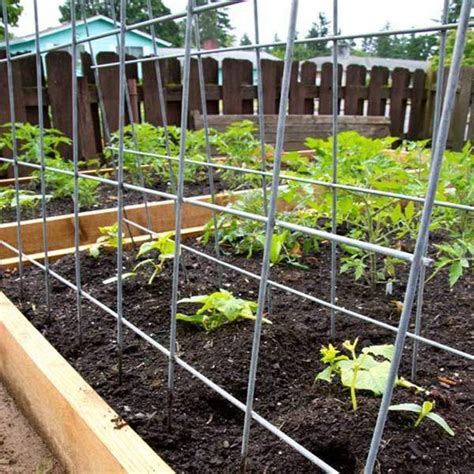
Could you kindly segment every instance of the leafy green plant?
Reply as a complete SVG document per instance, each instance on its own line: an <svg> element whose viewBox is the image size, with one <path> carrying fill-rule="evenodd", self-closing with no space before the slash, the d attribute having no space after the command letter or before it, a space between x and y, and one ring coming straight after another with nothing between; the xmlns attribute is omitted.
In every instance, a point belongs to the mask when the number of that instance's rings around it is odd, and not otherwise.
<svg viewBox="0 0 474 474"><path fill-rule="evenodd" d="M427 418L438 424L441 428L445 430L449 435L454 436L455 434L444 418L437 414L432 411L435 406L435 402L428 401L424 401L421 406L417 404L413 403L404 403L390 406L389 409L391 411L403 411L412 412L418 414L418 416L414 423L414 427L418 427L423 420Z"/></svg>
<svg viewBox="0 0 474 474"><path fill-rule="evenodd" d="M206 295L195 296L190 298L184 298L177 302L180 304L186 303L202 305L194 314L188 315L179 312L176 316L178 320L199 325L208 332L216 330L225 324L233 323L243 319L248 319L255 320L255 314L257 307L257 303L252 301L242 299L235 297L230 291L222 290ZM267 318L262 318L265 323L272 324Z"/></svg>
<svg viewBox="0 0 474 474"><path fill-rule="evenodd" d="M18 150L19 160L35 163L40 163L40 152L39 143L40 131L38 126L26 122L24 123L16 123L16 138L19 146ZM53 128L45 128L43 132L43 140L44 156L49 157L54 159L62 157L59 149L60 145L70 145L72 141L58 130ZM8 123L1 126L2 132L0 136L0 151L4 149L13 150L13 137L11 131L11 124Z"/></svg>
<svg viewBox="0 0 474 474"><path fill-rule="evenodd" d="M435 246L439 251L440 258L435 263L436 270L429 277L428 281L435 277L437 273L449 265L449 286L452 287L456 284L465 271L469 269L472 262L474 262L474 241L462 240L460 239L451 243L439 244L435 244Z"/></svg>
<svg viewBox="0 0 474 474"><path fill-rule="evenodd" d="M176 159L171 161L163 157L168 155L167 151L165 131L163 127L157 127L148 123L139 123L141 124L128 125L124 128L124 150L131 150L124 153L124 166L134 181L138 182L141 171L140 166L148 165L155 175L165 182L171 182L170 165L175 177L178 171L178 163ZM205 142L204 131L188 131L186 135L186 158L200 162L205 161ZM181 133L179 127L169 126L167 130L170 156L175 158L179 156ZM184 170L184 178L186 182L196 180L205 169L197 164L186 163ZM114 162L117 152L114 148L118 148L119 138L119 133L112 133L110 147L105 148L104 155L108 161ZM148 184L152 182L153 176L149 169L143 175ZM146 153L162 156L160 157L147 155ZM140 151L139 155L131 151ZM215 132L210 130L211 135Z"/></svg>
<svg viewBox="0 0 474 474"><path fill-rule="evenodd" d="M352 343L348 340L343 343L343 348L349 353L349 357L330 344L321 348L320 352L322 356L321 361L329 366L316 375L315 381L321 380L331 383L335 376L339 377L341 384L350 389L350 393L353 410L357 410L357 399L356 394L357 390L369 391L377 396L382 395L386 385L394 348L393 345L376 345L365 347L357 355L356 348L359 339L357 337ZM397 378L396 385L407 388L423 391L423 389L403 378Z"/></svg>
<svg viewBox="0 0 474 474"><path fill-rule="evenodd" d="M122 274L122 280L138 276L136 275L145 267L151 267L152 271L150 278L149 276L148 284L152 284L154 280L163 270L165 262L174 258L175 242L171 237L175 233L171 231L158 236L155 240L143 243L135 258L139 258L154 251L159 253L156 255L140 262L134 266L133 271ZM117 246L117 228L113 226L104 230L105 234L102 243L106 242L113 247ZM117 276L104 280L103 284L109 284L117 281Z"/></svg>
<svg viewBox="0 0 474 474"><path fill-rule="evenodd" d="M89 255L95 258L98 258L100 254L100 249L105 247L109 248L116 249L118 245L118 223L114 223L113 225L100 227L98 228L100 235L96 241L96 243L90 247L89 247L88 251Z"/></svg>
<svg viewBox="0 0 474 474"><path fill-rule="evenodd" d="M148 281L148 284L152 284L155 278L163 271L163 267L166 261L174 258L175 246L175 241L170 238L174 235L174 231L170 231L159 236L153 241L143 243L140 248L136 258L138 258L153 251L157 251L159 255L155 258L149 258L138 263L134 268L133 272L136 273L138 269L145 267L151 267L153 271Z"/></svg>
<svg viewBox="0 0 474 474"><path fill-rule="evenodd" d="M43 134L44 162L47 167L52 167L71 172L75 169L73 162L64 160L61 155L60 147L64 145L71 146L71 140L55 128L45 128ZM27 123L16 123L16 136L19 146L18 150L19 160L39 164L41 160L39 143L40 131L38 126ZM72 197L74 189L74 179L72 175L61 174L54 171L46 170L45 175L46 184L51 193L53 198L63 199ZM92 207L97 198L97 188L101 183L87 179L79 179L79 207ZM1 127L7 130L0 138L0 151L5 148L13 151L13 139L10 124L6 124ZM40 178L40 171L35 171L33 175L36 184Z"/></svg>
<svg viewBox="0 0 474 474"><path fill-rule="evenodd" d="M257 170L261 170L261 148L256 127L252 121L244 120L245 121L235 122L228 126L224 132L214 135L213 140L213 144L216 148L218 153L226 157L226 164L232 166ZM231 188L237 188L243 185L250 185L250 187L255 187L261 185L262 180L260 175L242 173L231 170L225 170L220 173L222 177ZM271 152L271 147L267 146L266 153Z"/></svg>
<svg viewBox="0 0 474 474"><path fill-rule="evenodd" d="M20 207L29 210L36 208L40 202L42 198L42 196L33 192L29 190L19 190L19 201ZM0 211L16 207L16 197L14 188L7 188L0 191ZM45 195L46 199L48 200L52 197L49 195Z"/></svg>
<svg viewBox="0 0 474 474"><path fill-rule="evenodd" d="M218 239L224 250L230 250L236 254L245 255L249 258L263 250L265 241L265 227L263 223L229 214L224 214L218 218ZM300 261L304 254L319 248L318 239L299 233L276 227L272 239L270 257L271 266L284 262L297 266L304 267ZM314 222L320 217L318 210L311 207L313 199L313 191L311 187L293 183L281 191L280 197L288 203L290 210L281 211L277 213L277 218L291 223L314 226ZM245 194L240 198L228 206L248 213L262 215L264 203L262 191L256 190ZM204 229L203 243L207 244L214 236L213 223L211 220Z"/></svg>
<svg viewBox="0 0 474 474"><path fill-rule="evenodd" d="M72 198L74 191L74 180L73 176L64 174L49 170L45 170L45 179L47 188L51 190L53 197L59 199ZM97 190L100 184L99 182L88 179L80 178L78 182L79 198L79 208L86 208L92 207L97 202ZM60 158L47 158L45 161L47 166L72 172L74 171L74 165L71 161L67 161ZM37 182L40 178L40 172L36 170L33 174Z"/></svg>

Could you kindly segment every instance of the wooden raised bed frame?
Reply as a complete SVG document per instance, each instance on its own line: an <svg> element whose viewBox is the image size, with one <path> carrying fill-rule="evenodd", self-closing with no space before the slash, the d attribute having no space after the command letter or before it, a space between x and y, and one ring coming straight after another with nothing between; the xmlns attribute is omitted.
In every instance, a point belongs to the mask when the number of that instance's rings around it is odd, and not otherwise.
<svg viewBox="0 0 474 474"><path fill-rule="evenodd" d="M173 471L127 424L123 425L115 411L102 399L32 325L6 296L0 292L0 378L11 394L19 407L34 425L67 472L88 473L172 473Z"/></svg>

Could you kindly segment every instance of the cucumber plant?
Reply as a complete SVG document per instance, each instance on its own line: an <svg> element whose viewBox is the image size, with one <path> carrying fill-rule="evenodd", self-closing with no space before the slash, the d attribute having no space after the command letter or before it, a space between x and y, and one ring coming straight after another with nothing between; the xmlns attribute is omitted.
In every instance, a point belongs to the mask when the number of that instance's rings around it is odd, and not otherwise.
<svg viewBox="0 0 474 474"><path fill-rule="evenodd" d="M334 378L339 378L342 385L350 389L350 394L353 411L357 410L357 399L356 392L360 390L372 392L376 396L382 395L386 385L391 361L393 356L394 346L389 344L364 347L358 354L356 351L358 337L352 342L347 340L343 343L343 347L349 355L343 354L331 344L322 347L320 351L322 362L329 366L315 376L315 381L323 381L331 383ZM424 392L424 389L401 377L396 379L396 386L414 389L418 392Z"/></svg>
<svg viewBox="0 0 474 474"><path fill-rule="evenodd" d="M107 248L116 249L118 245L118 223L114 223L113 225L109 226L103 226L98 228L100 235L96 241L97 242L88 248L88 253L91 257L98 258L100 254L100 248ZM124 235L122 232L122 238Z"/></svg>
<svg viewBox="0 0 474 474"><path fill-rule="evenodd" d="M194 313L189 315L181 313L177 313L176 318L181 321L198 325L208 332L214 331L226 324L234 323L246 319L255 320L256 316L257 303L255 302L235 297L231 292L222 289L207 295L196 296L179 300L177 304L197 304L202 306ZM263 318L263 323L272 324L268 319Z"/></svg>
<svg viewBox="0 0 474 474"><path fill-rule="evenodd" d="M424 419L429 419L437 424L450 435L452 436L456 435L444 418L438 414L433 412L435 406L435 402L429 401L424 401L422 405L420 405L413 403L404 403L390 406L388 410L393 411L411 412L419 415L414 422L414 427L418 427Z"/></svg>

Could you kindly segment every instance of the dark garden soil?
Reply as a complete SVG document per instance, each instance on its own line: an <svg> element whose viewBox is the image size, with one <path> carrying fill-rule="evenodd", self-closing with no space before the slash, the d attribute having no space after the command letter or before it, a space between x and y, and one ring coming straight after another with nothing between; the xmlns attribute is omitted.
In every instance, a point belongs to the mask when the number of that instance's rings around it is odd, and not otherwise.
<svg viewBox="0 0 474 474"><path fill-rule="evenodd" d="M97 198L95 204L90 207L82 207L79 212L84 212L94 210L112 208L117 205L117 188L102 183L97 190ZM47 213L48 217L66 214L70 214L74 212L73 202L72 197L62 199L54 198L49 200L47 204ZM210 194L209 185L207 175L198 173L196 180L185 184L184 196L189 197ZM124 189L124 201L125 205L144 204L144 196L142 192ZM42 217L41 205L39 204L33 208L28 208L22 207L22 220L38 218ZM169 184L158 179L153 182L146 185L149 188L158 191L172 193ZM0 223L16 221L16 208L10 208L12 209L2 210L0 216ZM223 180L216 176L214 180L216 192L223 192L229 188ZM164 199L157 196L147 195L148 202L155 202ZM38 186L34 191L40 193ZM138 184L134 182L126 181L130 184Z"/></svg>
<svg viewBox="0 0 474 474"><path fill-rule="evenodd" d="M124 330L124 373L122 385L118 385L114 319L96 307L83 303L83 347L77 346L75 293L52 279L52 321L46 319L43 273L36 269L27 269L24 284L27 290L22 307L24 313L85 378L152 447L178 472L239 472L243 416L240 411L177 365L171 432L167 428L167 360L161 353L128 330ZM329 310L309 301L273 288L271 318L273 325L263 324L256 393L255 410L308 449L344 473L361 472L367 454L381 399L362 392L358 393L359 410L352 412L348 390L336 383L314 382L315 374L323 368L319 352L321 345L328 343ZM455 432L453 439L428 419L413 429L414 415L398 413L389 416L378 458L377 473L474 473L474 399L473 368L469 361L423 345L419 357L419 384L429 389L436 404L436 411L446 419ZM252 320L225 326L211 335L178 320L177 330L178 356L245 403L253 329ZM446 274L442 272L426 285L422 335L472 353L474 342L472 327L474 278L472 273L462 278L451 291ZM167 348L172 274L169 266L150 286L145 276L124 282L124 316ZM395 286L393 295L386 295L383 285L374 292L345 274L338 277L338 304L396 326L400 315L395 302L402 300L406 275ZM315 466L254 422L252 428L248 470L254 472L319 472ZM326 300L330 297L330 245L323 243L319 254L305 259L308 271L281 265L272 269L272 279ZM83 288L108 305L115 308L115 285L102 285L103 280L114 275L114 254L104 253L97 260L85 255L81 258ZM207 293L216 289L216 268L197 256L184 252L187 279L180 280L180 297ZM337 344L359 337L359 347L393 342L393 333L342 314L337 314ZM224 269L224 287L242 297L256 300L258 282ZM3 273L1 289L19 305L18 275ZM55 271L74 281L74 258L68 257L51 264ZM422 396L400 388L394 392L393 403L413 402L422 403ZM259 273L260 257L249 260L239 257L227 257L228 261ZM411 342L407 342L400 375L410 378ZM133 267L133 253L126 253L126 269Z"/></svg>

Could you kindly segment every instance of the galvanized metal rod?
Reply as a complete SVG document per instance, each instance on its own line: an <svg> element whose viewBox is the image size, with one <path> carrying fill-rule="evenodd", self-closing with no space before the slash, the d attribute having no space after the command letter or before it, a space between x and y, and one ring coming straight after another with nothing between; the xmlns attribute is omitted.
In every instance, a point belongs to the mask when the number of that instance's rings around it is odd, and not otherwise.
<svg viewBox="0 0 474 474"><path fill-rule="evenodd" d="M306 183L324 187L339 189L347 191L397 199L401 199L421 203L425 203L425 198L398 193L384 191L373 189L323 181L315 179L281 173L279 177L280 180L292 181ZM244 168L218 163L208 163L190 159L185 159L185 163L200 165L204 167L212 167L217 169L221 169L233 171L244 174L251 174L269 177L273 176L271 172L264 172L249 168ZM443 201L436 200L434 205L467 211L474 211L474 206ZM163 159L178 161L179 157L171 157L163 155L146 152L138 152L126 149L125 152L130 153L136 153ZM109 147L112 149L118 149L114 147Z"/></svg>
<svg viewBox="0 0 474 474"><path fill-rule="evenodd" d="M118 156L117 179L118 183L117 194L117 224L118 228L117 241L117 344L118 368L119 383L122 383L123 341L123 283L122 279L123 267L123 197L124 148L125 94L127 86L125 79L126 78L125 65L125 34L126 12L126 0L120 0L120 18L119 55L120 60L119 71L119 145Z"/></svg>
<svg viewBox="0 0 474 474"><path fill-rule="evenodd" d="M253 405L254 399L261 333L261 329L270 269L270 255L274 231L277 206L279 174L281 166L287 111L288 97L295 36L296 36L296 23L298 8L298 0L292 0L284 65L281 89L274 160L273 178L266 225L264 249L263 253L261 275L258 297L258 304L255 323L247 391L247 399L242 442L241 454L244 465L247 458Z"/></svg>
<svg viewBox="0 0 474 474"><path fill-rule="evenodd" d="M255 50L256 58L257 86L257 104L259 129L260 151L262 178L262 188L264 208L264 215L268 215L268 203L266 175L271 176L271 173L267 173L265 142L265 123L264 112L263 89L263 75L262 70L260 48L256 46ZM255 39L255 44L259 44L260 41L259 32L258 1L259 0L253 0L254 25Z"/></svg>
<svg viewBox="0 0 474 474"><path fill-rule="evenodd" d="M168 126L166 92L162 81L160 61L157 59L154 63L160 109L164 133L166 154L170 157L171 153ZM171 160L168 160L169 165L170 179L172 192L176 195L177 183ZM150 30L153 42L153 52L154 56L158 57L158 50L156 40L155 24L154 23L150 25ZM153 14L151 0L147 0L147 7L149 20L153 20Z"/></svg>
<svg viewBox="0 0 474 474"><path fill-rule="evenodd" d="M440 31L440 40L439 59L436 82L435 102L434 109L432 143L436 143L436 136L441 113L442 99L442 93L444 78L444 69L446 50L446 41L447 31ZM415 334L420 335L422 326L422 317L424 293L424 288L426 281L426 268L423 266L420 271L415 318ZM411 375L411 379L414 383L417 378L418 362L419 342L415 339L413 346ZM449 0L444 0L442 16L441 20L442 24L447 24L448 20L449 4ZM424 254L426 256L428 245L428 241Z"/></svg>
<svg viewBox="0 0 474 474"><path fill-rule="evenodd" d="M78 343L82 346L83 336L82 318L81 283L80 240L79 201L80 197L79 192L79 146L78 106L77 71L77 56L76 33L76 4L75 0L70 0L71 20L72 47L71 52L71 65L72 101L72 143L74 174L73 204L74 222L74 244L75 266L76 290L77 322Z"/></svg>
<svg viewBox="0 0 474 474"><path fill-rule="evenodd" d="M104 104L103 94L98 70L94 68L93 71L95 83L97 89L98 101L104 132L105 137L105 141L109 146L111 135L110 128L107 117L106 110ZM80 0L81 14L86 36L89 37L89 29L87 15L85 7L85 0ZM92 41L88 41L88 45L90 53L91 61L93 66L97 65L96 59L93 46ZM112 160L112 164L115 170L115 162Z"/></svg>
<svg viewBox="0 0 474 474"><path fill-rule="evenodd" d="M180 13L165 15L153 19L135 23L131 25L125 25L126 32L144 28L171 20L180 19L186 17L186 12L180 12ZM246 0L225 0L210 3L200 6L195 9L194 13L201 13L241 3ZM120 34L120 28L116 28L111 30L88 37L78 39L77 44L82 44L86 42L101 39ZM67 49L72 44L69 42L40 50L40 53L43 54L54 51ZM27 57L31 57L35 55L35 53L25 53L11 58L14 60L19 60ZM7 62L3 58L0 63ZM98 68L103 67L100 64ZM118 66L118 62L114 65ZM130 62L126 62L128 65Z"/></svg>
<svg viewBox="0 0 474 474"><path fill-rule="evenodd" d="M438 32L444 30L452 30L457 28L457 23L452 24L431 26L433 25L417 28L413 28L381 31L348 35L331 35L314 38L303 38L295 41L295 44L309 44L334 41L335 39L340 40L352 40L373 37L382 37L400 35L410 35L420 33ZM257 47L261 49L269 48L277 46L284 46L285 42L277 41L279 42L262 43L258 44L233 46L225 48L220 48L205 50L200 53L208 55L225 52L252 50ZM142 58L126 61L126 64L131 64L147 62L157 59L151 56L150 57ZM160 56L160 59L178 58L183 57L183 53L172 54ZM117 66L117 63L100 64L96 67L101 68ZM191 52L191 56L195 56L197 52ZM469 26L474 26L474 22L470 22Z"/></svg>
<svg viewBox="0 0 474 474"><path fill-rule="evenodd" d="M309 451L257 413L252 410L252 418L258 423L309 460L320 467L326 472L335 474L338 472ZM176 355L175 359L177 364L202 382L242 411L245 412L246 406L227 391L215 383L182 359ZM122 318L123 325L129 329L136 335L141 338L167 357L171 354L168 349L125 318ZM82 289L80 294L86 299L111 316L118 320L118 314L110 308ZM69 288L75 291L76 289L75 285L71 282L50 269L51 276ZM24 258L40 269L45 270L44 265L26 254ZM18 250L2 241L0 243L18 254Z"/></svg>
<svg viewBox="0 0 474 474"><path fill-rule="evenodd" d="M339 97L338 64L338 39L333 39L332 64L332 89L331 93L332 103L332 183L337 184L337 152L338 142L337 138L338 130ZM330 300L333 305L336 303L337 279L337 242L331 241L331 275ZM337 188L333 187L331 199L331 227L332 233L337 233ZM333 36L338 35L338 0L333 0ZM336 314L334 310L331 310L330 321L330 335L331 339L335 339L336 335Z"/></svg>
<svg viewBox="0 0 474 474"><path fill-rule="evenodd" d="M18 267L20 304L22 304L24 295L23 286L23 268L22 251L23 247L21 227L21 212L20 193L19 176L18 153L18 147L16 129L16 121L15 100L13 76L13 67L11 59L10 40L9 36L8 15L6 0L2 0L2 6L6 52L7 66L8 92L9 102L10 124L12 140L13 168L15 195L16 217L17 225L16 232L17 246L19 250Z"/></svg>
<svg viewBox="0 0 474 474"><path fill-rule="evenodd" d="M46 298L47 314L48 320L51 316L51 297L49 271L49 253L47 222L46 193L45 164L44 139L44 119L43 96L42 71L42 60L40 52L39 24L37 0L34 1L35 46L36 83L37 93L38 115L39 136L38 141L40 168L40 179L42 219L42 234L43 246L45 257L44 261L46 269L45 276Z"/></svg>
<svg viewBox="0 0 474 474"><path fill-rule="evenodd" d="M433 206L449 130L450 121L453 109L467 31L472 0L463 0L460 15L459 27L456 36L452 59L447 82L446 92L438 129L435 146L433 152L425 206L424 207L408 281L404 302L395 344L394 353L383 396L376 425L374 431L364 473L369 474L373 471L385 424L402 355L416 291L416 287L422 265L422 261L428 240Z"/></svg>
<svg viewBox="0 0 474 474"><path fill-rule="evenodd" d="M126 68L124 69L125 93L125 99L126 107L131 129L132 139L134 143L134 147L138 152L138 142L134 122L133 112L126 74ZM148 227L152 229L152 221L148 204L148 197L147 193L142 192L142 197L145 209L146 218ZM138 170L138 176L140 187L145 188L145 181L143 173L141 158L135 158L136 166ZM116 24L115 4L115 0L110 0L110 8L112 21ZM119 39L116 35L117 44L117 48L120 48ZM123 47L125 51L125 42ZM139 155L135 155L135 157L139 157Z"/></svg>
<svg viewBox="0 0 474 474"><path fill-rule="evenodd" d="M199 88L203 121L204 127L206 158L207 163L212 163L210 138L209 135L209 129L205 82L202 58L199 54L197 57L198 68ZM221 255L218 228L217 215L217 211L212 211L212 218L214 238L214 251L219 259ZM215 194L214 169L211 167L207 167L208 178L211 201L214 205L216 203ZM198 53L201 49L201 46L199 24L199 17L197 14L194 18L194 24L195 46ZM217 265L217 287L222 288L223 283L221 266ZM196 8L196 0L192 0L192 9Z"/></svg>
<svg viewBox="0 0 474 474"><path fill-rule="evenodd" d="M265 144L265 124L264 111L263 88L263 77L261 60L260 47L255 48L256 61L257 83L257 104L259 131L261 170L262 189L263 201L263 211L265 216L268 216L268 203L267 186L267 168ZM255 45L260 43L259 27L258 4L258 0L253 0L254 25ZM272 314L272 292L271 287L268 288L267 301L268 313Z"/></svg>
<svg viewBox="0 0 474 474"><path fill-rule="evenodd" d="M191 60L190 54L192 35L193 18L192 9L192 0L188 0L187 9L185 39L185 56L183 68L183 87L181 117L181 128L179 158L177 198L175 202L175 246L173 266L170 331L170 350L168 369L168 427L171 428L172 412L172 408L174 393L176 353L176 323L177 305L179 289L179 277L181 237L182 214L184 187L184 170L185 164L184 159L186 151L186 138L189 103L190 72Z"/></svg>

